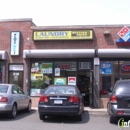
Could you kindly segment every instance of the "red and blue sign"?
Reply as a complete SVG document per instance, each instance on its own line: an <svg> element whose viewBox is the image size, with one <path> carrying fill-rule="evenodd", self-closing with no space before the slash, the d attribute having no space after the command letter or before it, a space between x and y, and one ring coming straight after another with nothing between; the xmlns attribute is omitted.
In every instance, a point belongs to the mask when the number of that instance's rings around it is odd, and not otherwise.
<svg viewBox="0 0 130 130"><path fill-rule="evenodd" d="M121 37L115 42L119 45L124 45L130 44L130 31L125 25L118 33L118 35ZM124 44L124 43L125 43L126 44Z"/></svg>

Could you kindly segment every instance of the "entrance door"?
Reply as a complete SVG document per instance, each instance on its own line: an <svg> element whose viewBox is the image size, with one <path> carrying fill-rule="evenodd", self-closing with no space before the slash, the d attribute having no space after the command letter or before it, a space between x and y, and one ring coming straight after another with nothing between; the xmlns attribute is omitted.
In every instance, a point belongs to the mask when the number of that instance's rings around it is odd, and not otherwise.
<svg viewBox="0 0 130 130"><path fill-rule="evenodd" d="M9 72L9 83L11 84L15 84L22 88L23 88L23 72L19 71L12 71L14 72Z"/></svg>
<svg viewBox="0 0 130 130"><path fill-rule="evenodd" d="M89 99L90 91L89 93L90 85L90 72L89 71L81 70L83 71L78 71L77 78L78 82L77 80L77 85L80 91L81 92L84 99L84 105L86 106L90 106L90 97Z"/></svg>

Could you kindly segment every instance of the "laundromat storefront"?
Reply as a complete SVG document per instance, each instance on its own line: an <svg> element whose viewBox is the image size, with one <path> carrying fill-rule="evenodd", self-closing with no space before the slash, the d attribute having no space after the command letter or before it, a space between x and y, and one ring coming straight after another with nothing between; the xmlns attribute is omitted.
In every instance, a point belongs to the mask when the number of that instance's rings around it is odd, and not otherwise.
<svg viewBox="0 0 130 130"><path fill-rule="evenodd" d="M88 106L90 105L89 94L90 87L92 87L92 81L91 83L92 78L90 75L91 70L93 69L93 65L94 49L73 49L69 50L64 49L66 50L30 50L29 54L27 51L29 50L24 50L24 53L26 53L26 57L30 58L30 67L29 72L30 72L29 76L30 80L30 96L34 97L42 95L46 87L47 87L52 84L59 85L63 85L67 84L72 85L77 85L79 89L83 95L85 100L85 105ZM60 57L63 57L62 60ZM36 58L37 56L40 58ZM31 57L35 57L35 58L31 58Z"/></svg>

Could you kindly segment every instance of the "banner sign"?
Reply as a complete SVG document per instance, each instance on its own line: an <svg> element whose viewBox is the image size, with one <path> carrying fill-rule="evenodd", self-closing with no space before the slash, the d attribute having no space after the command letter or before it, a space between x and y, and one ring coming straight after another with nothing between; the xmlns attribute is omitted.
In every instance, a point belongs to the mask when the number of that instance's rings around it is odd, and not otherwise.
<svg viewBox="0 0 130 130"><path fill-rule="evenodd" d="M11 45L10 52L12 56L16 56L20 54L20 49L19 51L20 45L20 32L11 32Z"/></svg>
<svg viewBox="0 0 130 130"><path fill-rule="evenodd" d="M41 40L79 40L77 39L82 40L92 40L93 38L93 30L79 30L67 31L63 30L65 31L34 31L33 34L33 39L34 41Z"/></svg>
<svg viewBox="0 0 130 130"><path fill-rule="evenodd" d="M112 63L108 62L110 63L106 62L101 62L100 65L100 73L103 74L112 74L113 72L113 68Z"/></svg>

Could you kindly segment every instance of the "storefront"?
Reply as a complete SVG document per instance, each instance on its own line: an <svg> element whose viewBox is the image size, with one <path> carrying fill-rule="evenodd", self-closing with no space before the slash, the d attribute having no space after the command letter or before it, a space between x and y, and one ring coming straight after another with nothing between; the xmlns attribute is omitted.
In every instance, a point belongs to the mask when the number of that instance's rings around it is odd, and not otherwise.
<svg viewBox="0 0 130 130"><path fill-rule="evenodd" d="M41 95L46 87L51 84L68 84L77 85L79 89L84 97L85 101L85 105L89 106L92 101L90 103L89 95L93 93L89 91L92 90L92 77L91 72L93 69L93 64L94 50L82 49L74 50L76 49L71 50L67 49L69 50L64 50L38 50L24 50L25 57L23 58L29 58L30 60L30 66L28 70L30 73L29 72L30 90L30 96L36 97ZM38 56L41 58L36 58ZM60 57L64 57L62 58L58 58Z"/></svg>

